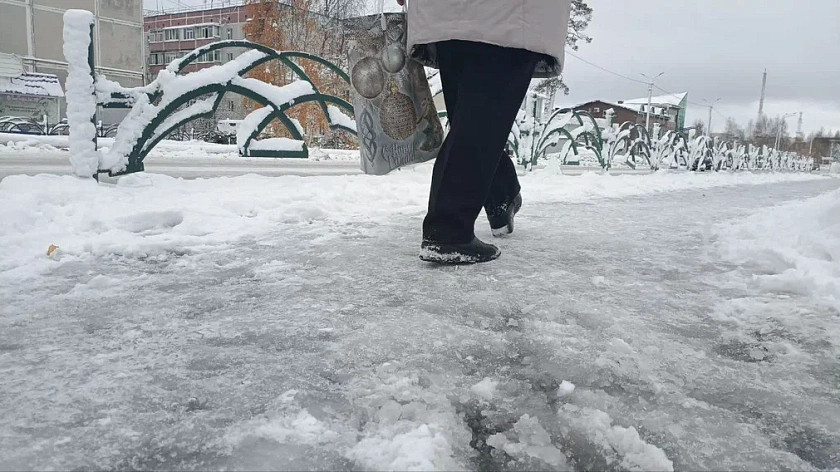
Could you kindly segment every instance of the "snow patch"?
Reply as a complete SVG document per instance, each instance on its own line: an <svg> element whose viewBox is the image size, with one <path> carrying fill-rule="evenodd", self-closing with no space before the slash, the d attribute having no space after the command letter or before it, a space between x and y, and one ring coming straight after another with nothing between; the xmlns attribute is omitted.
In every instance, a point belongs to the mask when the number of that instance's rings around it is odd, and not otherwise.
<svg viewBox="0 0 840 472"><path fill-rule="evenodd" d="M605 412L591 408L581 408L567 403L560 412L565 427L571 431L582 433L595 445L601 449L605 457L613 463L632 471L674 471L673 463L667 456L663 450L643 440L636 429L632 427L627 428L613 424L612 418Z"/></svg>
<svg viewBox="0 0 840 472"><path fill-rule="evenodd" d="M744 219L727 223L719 229L720 238L717 247L726 260L742 266L753 273L753 280L764 290L775 293L815 296L840 310L840 190L811 199L766 209Z"/></svg>
<svg viewBox="0 0 840 472"><path fill-rule="evenodd" d="M561 470L572 470L567 462L565 454L553 444L550 435L542 426L537 419L525 414L516 423L512 431L507 433L500 433L490 436L487 440L487 444L519 460L536 459Z"/></svg>
<svg viewBox="0 0 840 472"><path fill-rule="evenodd" d="M357 131L357 126L356 121L351 118L345 114L337 107L333 105L328 105L327 108L331 124L339 125L354 131Z"/></svg>
<svg viewBox="0 0 840 472"><path fill-rule="evenodd" d="M612 284L603 276L592 276L591 281L592 285L599 288L608 287Z"/></svg>
<svg viewBox="0 0 840 472"><path fill-rule="evenodd" d="M304 141L295 140L287 138L267 138L269 139L257 140L253 140L250 145L249 150L287 151L303 151L305 145Z"/></svg>
<svg viewBox="0 0 840 472"><path fill-rule="evenodd" d="M445 437L433 427L425 424L414 427L410 427L400 430L402 425L380 431L376 436L363 439L349 451L348 458L358 462L362 469L379 470L394 470L417 471L440 470L460 470L464 468L452 457L454 453Z"/></svg>
<svg viewBox="0 0 840 472"><path fill-rule="evenodd" d="M557 394L558 398L564 398L570 396L574 391L576 387L574 384L564 379L558 388Z"/></svg>
<svg viewBox="0 0 840 472"><path fill-rule="evenodd" d="M500 383L498 381L490 378L485 378L480 382L476 384L471 387L471 391L485 400L492 400L496 392L497 387Z"/></svg>

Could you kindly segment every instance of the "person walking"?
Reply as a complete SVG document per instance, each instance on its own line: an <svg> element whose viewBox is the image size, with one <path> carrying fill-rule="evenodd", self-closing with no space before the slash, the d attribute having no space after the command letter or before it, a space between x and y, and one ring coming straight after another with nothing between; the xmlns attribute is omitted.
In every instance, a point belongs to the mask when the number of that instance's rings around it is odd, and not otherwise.
<svg viewBox="0 0 840 472"><path fill-rule="evenodd" d="M416 60L440 71L450 130L439 153L433 170L428 211L424 221L420 258L424 261L442 264L468 264L496 260L502 254L496 246L482 242L475 236L474 226L481 209L485 209L493 235L497 237L508 235L514 231L514 217L523 204L515 165L505 151L505 145L532 78L541 78L559 75L562 69L572 0L409 0L407 9L408 49ZM406 0L397 0L403 6Z"/></svg>

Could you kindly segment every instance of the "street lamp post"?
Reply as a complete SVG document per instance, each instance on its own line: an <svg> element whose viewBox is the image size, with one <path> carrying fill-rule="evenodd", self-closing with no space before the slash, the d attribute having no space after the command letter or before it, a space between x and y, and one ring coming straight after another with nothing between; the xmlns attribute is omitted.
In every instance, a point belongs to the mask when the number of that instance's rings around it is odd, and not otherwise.
<svg viewBox="0 0 840 472"><path fill-rule="evenodd" d="M785 113L781 118L781 120L778 125L777 135L775 145L775 149L778 151L781 144L781 136L783 128L787 118L797 115L797 113Z"/></svg>
<svg viewBox="0 0 840 472"><path fill-rule="evenodd" d="M653 89L655 81L655 79L665 74L664 70L663 72L659 74L652 78L644 74L640 74L649 80L649 93L647 106L646 121L646 130L650 133L651 106Z"/></svg>
<svg viewBox="0 0 840 472"><path fill-rule="evenodd" d="M711 102L703 98L704 102L705 102L709 104L709 115L707 131L707 136L711 138L712 124L712 115L715 104L719 102L722 98L717 98L717 99Z"/></svg>

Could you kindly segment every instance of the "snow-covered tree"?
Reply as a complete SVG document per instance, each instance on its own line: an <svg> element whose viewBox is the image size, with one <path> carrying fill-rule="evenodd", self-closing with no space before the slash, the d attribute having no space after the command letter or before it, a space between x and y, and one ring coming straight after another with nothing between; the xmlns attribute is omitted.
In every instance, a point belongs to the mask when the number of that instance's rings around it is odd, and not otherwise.
<svg viewBox="0 0 840 472"><path fill-rule="evenodd" d="M592 43L592 38L584 33L592 19L593 9L587 4L587 0L573 0L571 14L569 22L569 33L567 37L566 44L570 49L578 51L580 42L588 43ZM552 108L557 91L563 91L564 95L569 93L569 88L563 80L562 76L546 79L535 86L535 91L550 96L550 102Z"/></svg>

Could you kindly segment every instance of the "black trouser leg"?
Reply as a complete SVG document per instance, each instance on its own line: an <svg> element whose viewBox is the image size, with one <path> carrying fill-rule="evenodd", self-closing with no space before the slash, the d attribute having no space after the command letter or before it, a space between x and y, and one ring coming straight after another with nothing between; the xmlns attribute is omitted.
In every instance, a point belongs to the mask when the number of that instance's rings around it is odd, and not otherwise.
<svg viewBox="0 0 840 472"><path fill-rule="evenodd" d="M502 156L493 179L490 190L484 205L485 210L488 216L506 211L507 207L520 192L521 188L515 166L513 161L506 152L502 152Z"/></svg>
<svg viewBox="0 0 840 472"><path fill-rule="evenodd" d="M506 162L501 165L504 146L533 74L538 58L536 54L529 51L463 41L448 41L437 44L437 52L444 92L449 115L450 129L435 163L430 194L429 211L424 222L424 239L443 243L467 243L473 239L475 221L486 201L496 205L496 198L510 198L509 193L519 189L513 162Z"/></svg>

